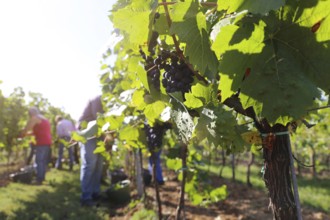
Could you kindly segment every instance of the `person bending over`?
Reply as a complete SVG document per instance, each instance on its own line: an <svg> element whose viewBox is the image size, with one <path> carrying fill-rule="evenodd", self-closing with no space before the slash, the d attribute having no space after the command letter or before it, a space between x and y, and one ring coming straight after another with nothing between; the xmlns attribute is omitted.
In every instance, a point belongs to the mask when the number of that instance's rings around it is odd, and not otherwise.
<svg viewBox="0 0 330 220"><path fill-rule="evenodd" d="M51 126L49 120L42 115L36 107L31 107L29 110L29 119L24 129L22 130L21 135L23 137L27 135L33 135L36 141L32 144L35 150L36 174L36 184L39 185L45 180L46 173L49 160L50 151L51 143L52 145Z"/></svg>
<svg viewBox="0 0 330 220"><path fill-rule="evenodd" d="M58 138L58 157L55 166L55 168L60 169L62 169L62 161L64 150L65 147L68 151L69 159L69 170L73 170L74 159L73 150L73 146L68 146L69 143L71 139L71 133L76 130L76 129L74 125L70 120L66 119L59 115L57 115L55 119L57 125L56 127L56 131Z"/></svg>

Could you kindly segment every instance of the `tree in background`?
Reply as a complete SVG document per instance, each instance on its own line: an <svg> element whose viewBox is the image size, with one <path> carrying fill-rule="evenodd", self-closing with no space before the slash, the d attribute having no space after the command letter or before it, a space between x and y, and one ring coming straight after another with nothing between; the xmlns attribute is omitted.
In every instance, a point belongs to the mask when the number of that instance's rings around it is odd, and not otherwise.
<svg viewBox="0 0 330 220"><path fill-rule="evenodd" d="M58 115L62 115L66 117L71 118L69 115L59 108L51 105L47 99L42 96L42 94L38 93L30 92L27 97L26 94L21 87L17 87L8 97L3 96L2 91L0 94L0 109L1 113L0 120L0 148L2 152L6 152L7 163L11 162L12 159L14 163L19 157L22 150L26 151L29 146L29 144L32 140L29 137L22 139L19 138L21 129L23 128L26 123L28 119L28 108L32 106L36 106L43 112L45 116L49 118L52 123L52 134L54 138L56 133L55 116ZM15 151L15 157L12 156Z"/></svg>
<svg viewBox="0 0 330 220"><path fill-rule="evenodd" d="M2 129L3 134L2 141L4 148L7 153L7 162L9 163L13 153L21 144L18 138L20 134L20 128L24 126L25 119L27 116L27 109L24 98L25 94L22 88L19 87L14 89L14 91L6 98L4 98L4 105L1 109L2 117L2 125L3 125Z"/></svg>

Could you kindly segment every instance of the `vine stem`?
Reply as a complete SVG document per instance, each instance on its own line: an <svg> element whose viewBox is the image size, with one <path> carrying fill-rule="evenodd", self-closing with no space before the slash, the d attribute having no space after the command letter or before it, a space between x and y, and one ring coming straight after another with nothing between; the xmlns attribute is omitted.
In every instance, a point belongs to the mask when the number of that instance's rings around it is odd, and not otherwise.
<svg viewBox="0 0 330 220"><path fill-rule="evenodd" d="M169 28L170 28L172 24L172 20L171 20L169 12L168 5L166 1L167 0L162 0L162 1L164 8L166 16L167 21ZM180 56L182 55L182 51L180 50L178 41L177 40L175 35L174 34L170 35L172 36L175 46L176 50L179 54Z"/></svg>
<svg viewBox="0 0 330 220"><path fill-rule="evenodd" d="M288 144L288 148L290 160L290 164L292 180L294 195L295 202L297 211L297 218L298 220L302 220L302 218L300 202L298 189L297 180L295 172L293 157L292 152L290 139L290 135L287 139Z"/></svg>
<svg viewBox="0 0 330 220"><path fill-rule="evenodd" d="M182 51L179 46L179 43L175 35L176 34L171 34L177 52L181 59L185 61L189 68L194 74L198 79L198 80L203 81L207 86L208 82L204 77L203 77L195 71L190 63L186 62L186 60L184 56ZM159 3L159 4L164 6L165 13L167 21L169 28L171 27L172 23L172 22L169 11L168 6L171 2L166 2L166 0L162 0L162 3ZM175 2L173 2L173 4L177 3Z"/></svg>
<svg viewBox="0 0 330 220"><path fill-rule="evenodd" d="M148 72L149 72L159 67L156 66L158 65L153 65L152 67L145 71Z"/></svg>
<svg viewBox="0 0 330 220"><path fill-rule="evenodd" d="M307 110L309 113L309 111L313 111L327 108L330 108L330 105L325 105L327 106L316 107L318 108L312 108Z"/></svg>

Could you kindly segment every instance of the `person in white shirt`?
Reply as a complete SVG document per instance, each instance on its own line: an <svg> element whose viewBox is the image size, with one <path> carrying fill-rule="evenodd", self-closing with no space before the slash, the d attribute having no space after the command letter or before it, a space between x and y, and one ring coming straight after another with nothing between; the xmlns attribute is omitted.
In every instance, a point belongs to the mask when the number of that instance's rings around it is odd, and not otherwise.
<svg viewBox="0 0 330 220"><path fill-rule="evenodd" d="M76 129L72 121L63 118L62 116L58 115L55 119L57 125L56 126L56 131L58 139L58 157L55 166L55 168L60 169L62 169L62 161L64 150L64 148L67 148L69 157L69 170L73 169L74 162L73 147L71 146L69 147L68 145L71 139L71 133L76 130Z"/></svg>

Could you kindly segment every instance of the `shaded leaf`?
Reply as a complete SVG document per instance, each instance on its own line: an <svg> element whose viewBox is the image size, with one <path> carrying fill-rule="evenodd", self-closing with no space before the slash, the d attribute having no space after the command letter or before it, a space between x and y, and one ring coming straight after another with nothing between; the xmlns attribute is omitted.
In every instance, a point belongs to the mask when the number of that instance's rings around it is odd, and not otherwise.
<svg viewBox="0 0 330 220"><path fill-rule="evenodd" d="M189 113L182 103L175 99L175 100L172 101L173 107L172 112L172 116L173 120L176 125L175 129L176 129L181 141L186 144L188 144L192 136L193 130L194 132L195 125L193 120Z"/></svg>
<svg viewBox="0 0 330 220"><path fill-rule="evenodd" d="M191 64L195 65L202 75L206 74L205 75L210 78L214 78L214 74L218 73L217 72L217 68L218 62L214 53L210 48L210 44L205 16L201 10L198 1L189 0L184 2L179 2L174 5L171 13L171 17L173 22L170 30L171 34L176 34L179 38L180 42L186 43L186 47L184 51L186 57L188 57Z"/></svg>
<svg viewBox="0 0 330 220"><path fill-rule="evenodd" d="M237 124L236 120L231 111L226 111L222 105L217 106L206 106L200 114L200 117L196 126L195 133L196 137L201 141L202 140L207 139L209 143L213 144L214 146L218 146L227 147L231 145L236 145L237 149L241 149L244 145L243 141L240 135L241 131L237 128ZM227 129L231 127L233 129Z"/></svg>
<svg viewBox="0 0 330 220"><path fill-rule="evenodd" d="M316 2L306 0L298 2L292 1L278 13L271 13L267 16L242 19L235 25L230 25L221 29L213 46L215 51L219 51L221 55L220 69L222 75L227 75L226 79L227 85L220 83L219 87L227 96L241 88L241 99L244 108L254 106L258 115L266 118L273 123L278 122L284 124L288 122L305 116L308 108L314 104L314 99L320 97L319 87L329 94L330 88L330 77L328 73L330 55L329 46L330 32L321 25L314 34L311 30L316 21L329 22L329 13L326 8L330 6L330 1L319 1L312 10L310 6ZM244 72L248 68L252 69L250 75L243 81ZM233 60L240 65L232 65Z"/></svg>

